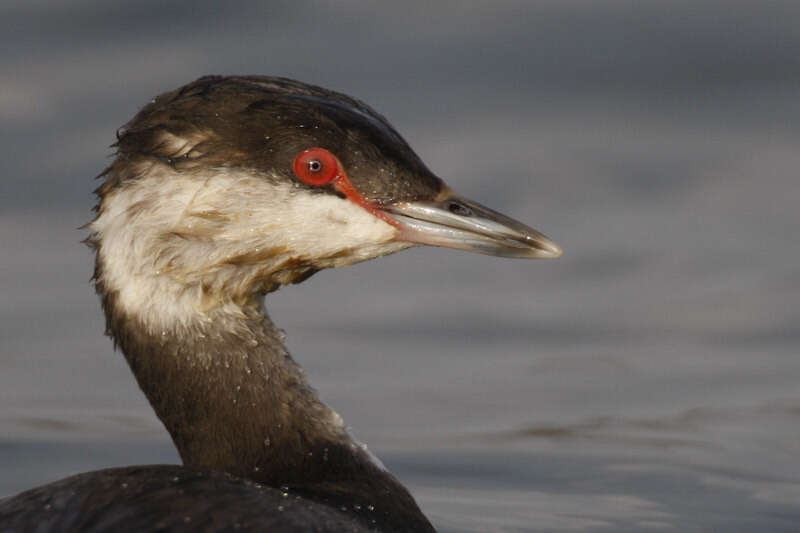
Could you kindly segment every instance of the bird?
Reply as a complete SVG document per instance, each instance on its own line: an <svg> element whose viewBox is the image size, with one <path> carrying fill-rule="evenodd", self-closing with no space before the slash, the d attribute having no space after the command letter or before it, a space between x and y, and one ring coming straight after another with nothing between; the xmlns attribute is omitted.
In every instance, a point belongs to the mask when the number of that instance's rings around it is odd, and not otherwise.
<svg viewBox="0 0 800 533"><path fill-rule="evenodd" d="M0 530L7 532L207 531L428 532L436 531L408 491L352 433L337 413L321 401L284 345L284 334L272 321L265 307L266 295L281 287L302 282L320 270L350 265L420 245L438 246L512 258L556 258L563 253L555 243L531 227L459 195L425 165L387 119L357 99L328 89L285 78L262 76L206 76L154 98L117 132L114 160L101 174L93 220L85 226L95 258L93 282L106 318L106 333L124 356L139 385L178 450L183 465L125 466L80 474L0 500Z"/></svg>

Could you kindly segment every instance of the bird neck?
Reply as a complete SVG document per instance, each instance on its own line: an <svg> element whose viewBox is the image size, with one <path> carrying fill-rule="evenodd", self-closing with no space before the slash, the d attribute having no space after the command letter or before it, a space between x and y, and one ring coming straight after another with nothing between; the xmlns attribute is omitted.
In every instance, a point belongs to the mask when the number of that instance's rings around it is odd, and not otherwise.
<svg viewBox="0 0 800 533"><path fill-rule="evenodd" d="M156 331L138 317L129 315L118 301L119 292L107 291L99 281L97 285L106 312L108 332L123 352L141 388L171 436L185 465L223 471L301 496L361 513L367 524L381 526L390 531L398 524L411 524L414 531L434 531L407 490L360 444L350 437L339 415L323 403L308 384L303 371L284 348L282 331L274 326L262 304L239 308L236 313L221 309L205 314L203 320L185 321Z"/></svg>
<svg viewBox="0 0 800 533"><path fill-rule="evenodd" d="M111 334L122 349L139 384L172 437L186 466L220 469L249 478L269 479L272 485L286 484L299 471L306 471L318 448L321 455L325 447L349 444L350 440L339 416L319 400L307 383L302 370L285 350L281 334L265 313L243 308L241 315L235 316L222 312L210 313L206 320L169 327L153 332L129 319L111 318Z"/></svg>

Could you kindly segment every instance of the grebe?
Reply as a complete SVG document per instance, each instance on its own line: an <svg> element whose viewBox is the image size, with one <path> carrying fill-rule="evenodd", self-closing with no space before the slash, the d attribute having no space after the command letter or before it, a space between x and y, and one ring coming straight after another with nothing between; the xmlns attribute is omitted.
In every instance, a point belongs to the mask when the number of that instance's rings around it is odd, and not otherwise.
<svg viewBox="0 0 800 533"><path fill-rule="evenodd" d="M435 531L404 486L349 434L339 415L320 401L284 347L283 336L265 312L264 295L286 284L301 282L321 269L345 266L421 244L448 247L506 257L549 258L562 254L558 246L533 229L454 193L425 166L386 119L358 100L332 91L288 79L256 76L207 76L154 99L117 133L116 158L104 172L88 242L95 252L94 284L106 316L107 333L124 354L140 386L177 447L184 464L116 468L80 474L0 501L0 528L3 532L210 531L430 532Z"/></svg>

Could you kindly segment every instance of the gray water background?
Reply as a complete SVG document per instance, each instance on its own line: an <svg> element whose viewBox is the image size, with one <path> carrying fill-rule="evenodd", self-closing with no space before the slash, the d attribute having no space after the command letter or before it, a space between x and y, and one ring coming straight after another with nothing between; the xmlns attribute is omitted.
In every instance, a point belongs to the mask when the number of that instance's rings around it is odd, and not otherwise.
<svg viewBox="0 0 800 533"><path fill-rule="evenodd" d="M432 169L458 191L545 231L566 250L559 261L504 260L440 249L417 249L346 269L320 273L305 283L268 296L267 305L320 394L409 487L441 531L799 531L800 519L800 6L797 2L569 1L549 2L274 3L43 1L0 1L0 496L81 471L115 465L179 460L126 367L103 333L103 318L89 282L92 258L77 227L89 220L95 176L108 163L115 130L153 96L208 73L254 73L288 76L340 90L367 101L390 119Z"/></svg>

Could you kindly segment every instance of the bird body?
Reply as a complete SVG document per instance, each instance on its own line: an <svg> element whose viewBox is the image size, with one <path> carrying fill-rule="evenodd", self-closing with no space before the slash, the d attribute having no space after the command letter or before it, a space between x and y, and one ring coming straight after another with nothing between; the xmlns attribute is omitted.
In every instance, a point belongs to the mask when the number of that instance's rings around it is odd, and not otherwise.
<svg viewBox="0 0 800 533"><path fill-rule="evenodd" d="M206 77L155 98L118 132L117 155L97 191L99 202L88 240L96 255L94 282L107 319L107 333L124 354L140 386L173 439L185 466L128 467L82 474L0 501L0 530L39 531L435 531L404 486L350 435L340 416L321 402L284 346L282 332L275 327L264 307L265 295L283 285L300 282L321 269L353 264L423 243L515 257L557 257L560 249L533 229L456 195L422 163L387 120L359 101L328 90L285 79L254 77Z"/></svg>
<svg viewBox="0 0 800 533"><path fill-rule="evenodd" d="M25 492L4 505L1 524L3 533L19 533L33 531L99 533L123 531L138 532L160 531L174 533L254 531L276 533L291 533L302 531L333 533L375 531L380 514L369 507L322 504L295 494L289 487L274 488L223 472L172 465L157 465L116 468L75 475L45 486ZM409 524L407 531L433 531L430 527L423 524Z"/></svg>

